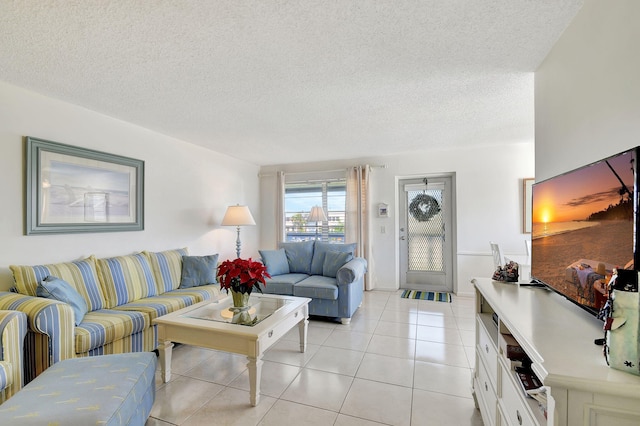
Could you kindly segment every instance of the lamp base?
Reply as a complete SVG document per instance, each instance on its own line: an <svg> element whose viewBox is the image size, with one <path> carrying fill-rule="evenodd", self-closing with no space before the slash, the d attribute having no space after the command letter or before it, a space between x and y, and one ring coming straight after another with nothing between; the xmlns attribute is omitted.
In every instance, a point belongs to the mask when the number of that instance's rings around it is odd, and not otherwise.
<svg viewBox="0 0 640 426"><path fill-rule="evenodd" d="M240 226L237 226L237 233L236 248L237 258L240 258L241 250L240 230Z"/></svg>

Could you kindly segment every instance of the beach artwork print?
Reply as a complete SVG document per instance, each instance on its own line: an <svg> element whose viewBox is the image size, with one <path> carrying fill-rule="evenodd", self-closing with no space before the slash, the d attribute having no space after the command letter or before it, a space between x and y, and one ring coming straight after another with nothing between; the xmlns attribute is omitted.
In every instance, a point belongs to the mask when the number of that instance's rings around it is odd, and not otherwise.
<svg viewBox="0 0 640 426"><path fill-rule="evenodd" d="M594 287L602 284L611 274L613 269L632 265L634 253L634 214L633 209L634 195L634 156L631 151L623 154L539 183L534 185L532 205L532 275L581 304L597 310Z"/></svg>
<svg viewBox="0 0 640 426"><path fill-rule="evenodd" d="M94 232L144 231L144 161L136 159L27 136L25 140L25 235Z"/></svg>
<svg viewBox="0 0 640 426"><path fill-rule="evenodd" d="M41 203L41 220L43 224L55 224L109 222L130 222L134 220L132 205L130 201L135 189L135 170L131 167L84 159L56 153L44 152L42 156Z"/></svg>

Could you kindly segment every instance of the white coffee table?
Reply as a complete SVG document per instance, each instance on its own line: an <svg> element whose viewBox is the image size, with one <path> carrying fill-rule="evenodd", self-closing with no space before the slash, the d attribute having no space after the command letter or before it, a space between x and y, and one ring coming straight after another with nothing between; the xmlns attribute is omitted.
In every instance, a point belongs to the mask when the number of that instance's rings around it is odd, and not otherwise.
<svg viewBox="0 0 640 426"><path fill-rule="evenodd" d="M224 293L216 300L207 300L157 318L153 321L158 325L159 345L159 358L163 382L169 382L171 375L171 361L173 342L186 344L240 354L247 355L250 386L250 402L254 407L259 403L262 360L263 353L296 325L299 327L300 351L306 352L309 298L273 295L251 295L250 300L252 317L257 318L254 325L241 325L232 323L232 315L228 309L232 304L231 296Z"/></svg>

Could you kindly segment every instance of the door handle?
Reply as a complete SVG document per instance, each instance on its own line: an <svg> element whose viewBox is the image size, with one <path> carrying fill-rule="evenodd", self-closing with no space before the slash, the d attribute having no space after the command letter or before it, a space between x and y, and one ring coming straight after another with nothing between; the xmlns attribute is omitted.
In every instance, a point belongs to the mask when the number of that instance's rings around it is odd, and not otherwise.
<svg viewBox="0 0 640 426"><path fill-rule="evenodd" d="M406 239L405 236L401 236L400 239L401 240L405 240Z"/></svg>

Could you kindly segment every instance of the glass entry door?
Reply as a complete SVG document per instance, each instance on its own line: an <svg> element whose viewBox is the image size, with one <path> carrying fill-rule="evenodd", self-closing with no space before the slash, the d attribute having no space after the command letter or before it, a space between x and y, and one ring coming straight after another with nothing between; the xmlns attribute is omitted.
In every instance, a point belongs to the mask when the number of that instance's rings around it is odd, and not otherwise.
<svg viewBox="0 0 640 426"><path fill-rule="evenodd" d="M450 176L424 179L404 179L399 181L400 231L400 287L406 289L453 292L452 265L452 236L451 227L452 213L451 190L452 180Z"/></svg>

